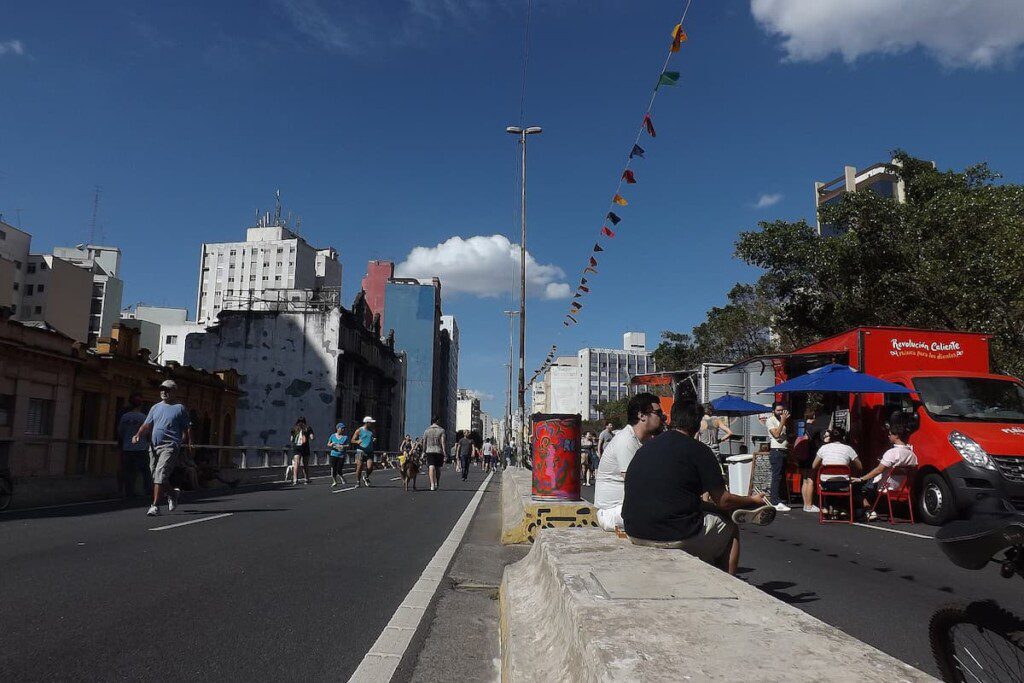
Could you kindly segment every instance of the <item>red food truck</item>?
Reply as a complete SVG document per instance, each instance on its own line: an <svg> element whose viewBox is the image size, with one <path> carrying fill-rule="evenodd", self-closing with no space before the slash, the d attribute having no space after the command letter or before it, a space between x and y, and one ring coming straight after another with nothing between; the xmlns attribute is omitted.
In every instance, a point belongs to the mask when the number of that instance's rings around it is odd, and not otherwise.
<svg viewBox="0 0 1024 683"><path fill-rule="evenodd" d="M847 423L852 443L868 467L874 465L888 446L885 424L895 410L906 414L912 426L910 441L920 462L914 492L922 520L937 525L957 517L981 499L996 497L1024 512L1024 385L1014 377L991 373L989 354L990 335L890 327L868 327L849 330L789 353L751 358L725 371L754 363L771 364L780 382L831 362L845 363L860 371L908 387L912 394L868 394L830 397L833 419ZM795 394L787 397L794 417L802 415L806 395Z"/></svg>

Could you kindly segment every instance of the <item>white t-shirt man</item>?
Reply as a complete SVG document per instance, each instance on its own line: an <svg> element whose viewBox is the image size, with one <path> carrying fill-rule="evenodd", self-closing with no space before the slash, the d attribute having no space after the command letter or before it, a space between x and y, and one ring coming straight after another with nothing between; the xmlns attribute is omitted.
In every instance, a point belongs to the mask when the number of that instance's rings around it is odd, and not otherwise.
<svg viewBox="0 0 1024 683"><path fill-rule="evenodd" d="M624 475L631 461L641 444L631 425L627 425L614 436L604 448L596 474L594 505L599 509L597 515L599 524L607 531L614 531L615 526L622 526L621 512L624 495Z"/></svg>
<svg viewBox="0 0 1024 683"><path fill-rule="evenodd" d="M770 449L778 449L785 450L788 448L787 435L787 428L784 427L779 433L779 439L772 435L772 430L778 429L782 423L779 418L772 414L765 420L765 427L769 430L770 444Z"/></svg>
<svg viewBox="0 0 1024 683"><path fill-rule="evenodd" d="M850 466L851 463L858 458L856 451L849 445L837 442L831 442L825 444L820 447L817 453L817 457L821 459L821 465L833 465ZM825 481L833 479L846 479L845 475L822 475L820 480Z"/></svg>
<svg viewBox="0 0 1024 683"><path fill-rule="evenodd" d="M895 445L883 454L880 463L887 468L909 466L917 466L918 462L916 455L910 445ZM889 491L895 490L901 487L906 478L903 474L899 474L889 476L883 489ZM880 484L881 480L884 475L884 472L875 477L873 481L876 485Z"/></svg>

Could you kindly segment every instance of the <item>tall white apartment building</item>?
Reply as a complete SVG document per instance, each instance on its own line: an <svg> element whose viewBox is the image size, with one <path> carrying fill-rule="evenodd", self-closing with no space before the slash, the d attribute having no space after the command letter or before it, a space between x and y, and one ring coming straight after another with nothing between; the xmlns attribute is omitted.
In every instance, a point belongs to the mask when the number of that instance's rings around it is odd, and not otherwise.
<svg viewBox="0 0 1024 683"><path fill-rule="evenodd" d="M645 388L629 386L631 376L655 372L655 364L651 352L646 350L646 334L639 332L626 332L623 337L623 349L583 348L577 354L578 364L578 387L579 411L584 420L597 419L601 416L595 407L600 403L621 399Z"/></svg>
<svg viewBox="0 0 1024 683"><path fill-rule="evenodd" d="M480 399L464 389L460 389L458 392L456 422L455 427L457 431L468 431L472 430L482 433L483 425L481 415Z"/></svg>
<svg viewBox="0 0 1024 683"><path fill-rule="evenodd" d="M248 228L244 242L206 243L202 245L197 303L197 322L204 323L215 321L219 311L261 309L260 302L266 299L280 300L280 296L272 290L312 290L335 289L340 293L343 269L333 248L315 248L286 226L279 216L272 217L268 214L261 218L257 226Z"/></svg>
<svg viewBox="0 0 1024 683"><path fill-rule="evenodd" d="M31 235L0 220L0 305L13 310L16 314L21 311L22 299L25 284L26 266L29 260L31 241Z"/></svg>

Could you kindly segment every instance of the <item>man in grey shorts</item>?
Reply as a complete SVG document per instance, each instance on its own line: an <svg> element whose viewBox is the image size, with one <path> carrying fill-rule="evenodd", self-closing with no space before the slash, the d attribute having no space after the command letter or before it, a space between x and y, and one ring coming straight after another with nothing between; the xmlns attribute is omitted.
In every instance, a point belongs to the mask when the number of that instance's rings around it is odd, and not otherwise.
<svg viewBox="0 0 1024 683"><path fill-rule="evenodd" d="M178 387L173 380L166 380L160 386L160 395L162 400L151 408L143 424L133 438L133 444L150 435L150 462L154 483L152 504L147 513L150 516L160 515L158 504L162 493L166 494L168 505L168 511L174 511L178 501L170 485L171 476L176 467L184 466L191 458L181 452L183 443L188 450L193 447L191 435L191 421L186 408L173 397Z"/></svg>

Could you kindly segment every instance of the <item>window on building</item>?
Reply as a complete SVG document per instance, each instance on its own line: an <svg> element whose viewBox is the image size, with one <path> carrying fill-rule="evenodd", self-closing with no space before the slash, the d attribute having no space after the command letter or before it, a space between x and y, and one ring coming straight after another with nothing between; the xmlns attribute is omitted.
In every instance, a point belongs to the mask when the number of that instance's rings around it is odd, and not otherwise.
<svg viewBox="0 0 1024 683"><path fill-rule="evenodd" d="M32 274L36 273L36 264L32 263L31 263L27 265L26 272L28 274Z"/></svg>
<svg viewBox="0 0 1024 683"><path fill-rule="evenodd" d="M2 230L0 230L0 240L6 240L6 232Z"/></svg>
<svg viewBox="0 0 1024 683"><path fill-rule="evenodd" d="M28 404L27 419L25 433L31 435L47 436L52 435L54 408L54 401L48 399L30 398Z"/></svg>
<svg viewBox="0 0 1024 683"><path fill-rule="evenodd" d="M231 256L235 256L237 254L237 250L233 249L229 251L229 255Z"/></svg>
<svg viewBox="0 0 1024 683"><path fill-rule="evenodd" d="M276 264L277 267L279 268L283 267L283 262L279 261Z"/></svg>
<svg viewBox="0 0 1024 683"><path fill-rule="evenodd" d="M15 402L15 396L8 394L0 394L0 427L10 427L13 421Z"/></svg>
<svg viewBox="0 0 1024 683"><path fill-rule="evenodd" d="M204 267L201 271L205 273L210 271L209 267Z"/></svg>
<svg viewBox="0 0 1024 683"><path fill-rule="evenodd" d="M270 266L270 263L268 262L264 262L262 266L266 268Z"/></svg>
<svg viewBox="0 0 1024 683"><path fill-rule="evenodd" d="M13 285L13 291L19 291L20 287L18 282L14 282Z"/></svg>
<svg viewBox="0 0 1024 683"><path fill-rule="evenodd" d="M26 284L26 296L30 296L34 294L34 285L30 284Z"/></svg>
<svg viewBox="0 0 1024 683"><path fill-rule="evenodd" d="M275 281L280 282L282 279L282 277L278 275L279 276L275 276Z"/></svg>
<svg viewBox="0 0 1024 683"><path fill-rule="evenodd" d="M262 275L262 281L267 281L269 280L269 276L264 275L263 277Z"/></svg>
<svg viewBox="0 0 1024 683"><path fill-rule="evenodd" d="M18 261L19 260L14 260L15 267L18 271L22 269L22 262ZM45 269L45 264L43 266Z"/></svg>
<svg viewBox="0 0 1024 683"><path fill-rule="evenodd" d="M276 251L276 253L281 254L283 253L283 247L278 247Z"/></svg>
<svg viewBox="0 0 1024 683"><path fill-rule="evenodd" d="M234 294L234 290L229 289L229 290L226 291L226 295L228 296L232 296Z"/></svg>
<svg viewBox="0 0 1024 683"><path fill-rule="evenodd" d="M42 307L40 306L35 306L34 309L34 314L38 315L42 314Z"/></svg>
<svg viewBox="0 0 1024 683"><path fill-rule="evenodd" d="M249 277L249 281L255 281L255 275L250 275Z"/></svg>
<svg viewBox="0 0 1024 683"><path fill-rule="evenodd" d="M165 345L176 345L178 342L178 335L165 335Z"/></svg>
<svg viewBox="0 0 1024 683"><path fill-rule="evenodd" d="M233 283L235 280L235 278L233 277L228 277L227 281L230 283Z"/></svg>

